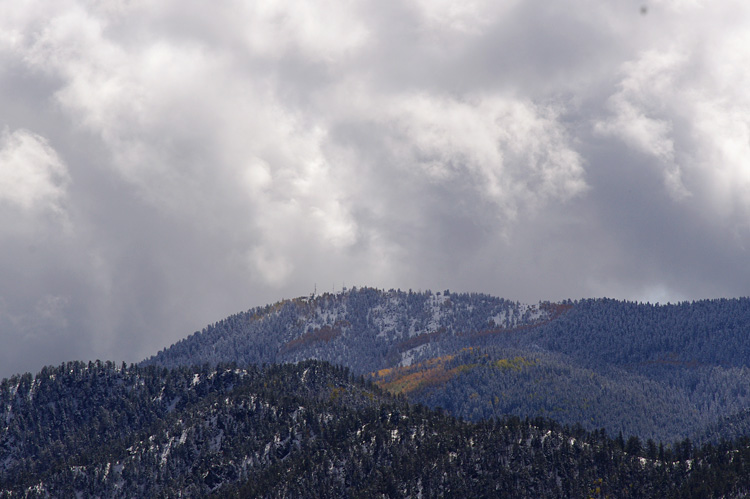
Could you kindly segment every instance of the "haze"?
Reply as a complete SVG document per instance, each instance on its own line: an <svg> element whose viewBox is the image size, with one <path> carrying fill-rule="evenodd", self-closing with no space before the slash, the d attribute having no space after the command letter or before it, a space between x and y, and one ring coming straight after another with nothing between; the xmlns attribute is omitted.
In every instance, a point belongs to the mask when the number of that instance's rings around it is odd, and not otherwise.
<svg viewBox="0 0 750 499"><path fill-rule="evenodd" d="M655 302L747 295L750 274L750 3L738 1L632 1L346 0L226 2L31 0L0 5L0 377L74 359L140 360L209 323L238 311L292 297L356 286L484 292L524 302L600 296Z"/></svg>

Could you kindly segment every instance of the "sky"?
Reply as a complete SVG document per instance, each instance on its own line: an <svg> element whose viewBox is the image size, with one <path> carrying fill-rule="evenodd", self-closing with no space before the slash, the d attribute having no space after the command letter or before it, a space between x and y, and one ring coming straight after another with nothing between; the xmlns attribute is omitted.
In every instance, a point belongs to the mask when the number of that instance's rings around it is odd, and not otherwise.
<svg viewBox="0 0 750 499"><path fill-rule="evenodd" d="M272 0L205 2L189 0L27 0L0 4L0 377L70 360L108 359L134 363L230 314L293 297L364 286L387 289L482 292L522 302L603 297L662 303L750 295L750 4L745 0L560 0Z"/></svg>

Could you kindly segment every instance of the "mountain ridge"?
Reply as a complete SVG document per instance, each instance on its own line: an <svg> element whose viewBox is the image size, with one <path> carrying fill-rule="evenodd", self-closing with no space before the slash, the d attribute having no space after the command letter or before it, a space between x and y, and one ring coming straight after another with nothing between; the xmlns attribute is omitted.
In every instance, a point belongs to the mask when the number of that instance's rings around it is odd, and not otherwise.
<svg viewBox="0 0 750 499"><path fill-rule="evenodd" d="M686 440L667 447L633 438L610 438L603 431L587 432L579 426L566 427L547 419L499 418L471 424L382 392L374 385L355 378L342 367L316 361L242 369L235 366L165 368L116 365L110 362L71 362L43 369L36 377L16 376L0 382L0 497L405 497L437 497L467 495L474 497L742 497L750 491L750 439L699 448Z"/></svg>
<svg viewBox="0 0 750 499"><path fill-rule="evenodd" d="M531 497L746 497L750 492L750 357L750 300L744 298L661 305L595 299L526 305L482 294L383 291L365 287L336 295L311 296L251 309L213 324L138 364L103 362L71 362L0 380L0 497L94 496L231 497L296 497L314 494L329 497L428 497L452 495Z"/></svg>
<svg viewBox="0 0 750 499"><path fill-rule="evenodd" d="M410 390L410 400L447 408L454 414L475 421L493 414L560 417L564 424L579 422L590 430L598 428L662 440L676 440L701 434L705 427L750 407L750 314L750 301L746 298L707 300L660 305L602 298L527 305L480 293L422 292L354 288L341 293L297 298L250 310L215 323L151 357L143 363L171 367L203 362L274 363L317 359L340 364L383 385L397 386L390 372L391 381L379 379L377 372L417 365L472 349L497 361L518 356L534 362L533 368L511 371L456 369L444 373L425 367L424 378L440 374L440 382L422 383L422 390ZM528 387L543 380L550 390L503 390L514 383ZM632 424L622 408L625 404L641 416ZM585 397L580 386L589 388L591 397ZM472 384L484 387L483 391L472 388Z"/></svg>

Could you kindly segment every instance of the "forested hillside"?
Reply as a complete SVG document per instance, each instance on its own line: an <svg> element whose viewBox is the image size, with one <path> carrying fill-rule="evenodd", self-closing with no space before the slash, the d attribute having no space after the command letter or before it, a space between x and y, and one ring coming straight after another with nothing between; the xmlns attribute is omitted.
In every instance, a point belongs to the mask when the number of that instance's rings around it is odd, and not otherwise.
<svg viewBox="0 0 750 499"><path fill-rule="evenodd" d="M750 298L709 300L662 305L643 304L606 299L591 299L579 301L565 314L528 335L527 342L537 342L547 350L563 353L592 364L604 364L644 368L680 366L690 368L703 366L746 367L750 364Z"/></svg>
<svg viewBox="0 0 750 499"><path fill-rule="evenodd" d="M354 379L343 368L310 360L293 365L239 368L234 366L165 368L125 366L108 363L68 363L44 370L36 376L17 376L0 382L0 497L453 497L740 497L750 492L750 439L697 448L688 441L666 446L634 438L610 438L603 433L563 427L551 420L504 418L470 424L383 393L376 386Z"/></svg>
<svg viewBox="0 0 750 499"><path fill-rule="evenodd" d="M708 427L750 408L750 300L743 298L656 305L600 299L526 305L482 294L383 291L364 287L340 293L288 300L233 316L209 326L147 360L144 365L174 366L235 361L241 365L321 359L350 368L354 373L368 376L388 390L473 421L509 414L525 417L548 416L566 424L580 423L587 429L605 428L609 432L670 441L685 438L708 438Z"/></svg>
<svg viewBox="0 0 750 499"><path fill-rule="evenodd" d="M236 362L240 364L294 362L312 357L347 366L355 372L364 373L443 355L479 341L485 336L511 332L539 325L558 315L565 307L549 305L529 306L481 294L382 291L370 288L355 289L342 293L299 298L249 310L218 322L160 352L144 363L168 367L203 363Z"/></svg>
<svg viewBox="0 0 750 499"><path fill-rule="evenodd" d="M365 408L398 403L380 393L378 388L354 383L341 368L313 363L241 369L231 366L168 369L97 363L70 362L55 368L45 368L35 378L28 374L3 380L0 386L0 491L31 496L71 497L78 493L108 497L201 496L264 470L322 436L340 406L355 414Z"/></svg>
<svg viewBox="0 0 750 499"><path fill-rule="evenodd" d="M473 421L509 415L524 417L531 415L548 417L565 424L581 424L590 429L605 428L611 434L638 435L643 438L674 440L684 434L686 428L700 428L690 398L686 392L635 374L611 368L605 375L591 369L579 367L563 357L544 353L526 353L517 350L473 349L412 366L380 371L373 377L381 387L394 393L403 393L412 400L433 407L441 407L458 417Z"/></svg>

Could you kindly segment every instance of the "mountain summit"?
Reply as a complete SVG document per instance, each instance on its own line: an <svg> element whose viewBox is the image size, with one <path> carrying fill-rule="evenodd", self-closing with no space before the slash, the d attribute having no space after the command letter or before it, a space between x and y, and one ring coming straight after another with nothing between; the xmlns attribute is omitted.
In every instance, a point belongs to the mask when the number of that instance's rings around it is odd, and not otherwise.
<svg viewBox="0 0 750 499"><path fill-rule="evenodd" d="M564 423L661 440L689 438L720 420L750 408L750 302L747 298L712 300L661 305L597 299L529 305L483 294L355 288L336 294L323 294L289 300L239 313L209 326L144 361L144 365L171 367L208 363L235 362L242 365L296 362L308 359L323 360L349 368L354 373L376 381L381 387L432 407L442 407L457 416L475 421L507 414L523 417L547 416Z"/></svg>

